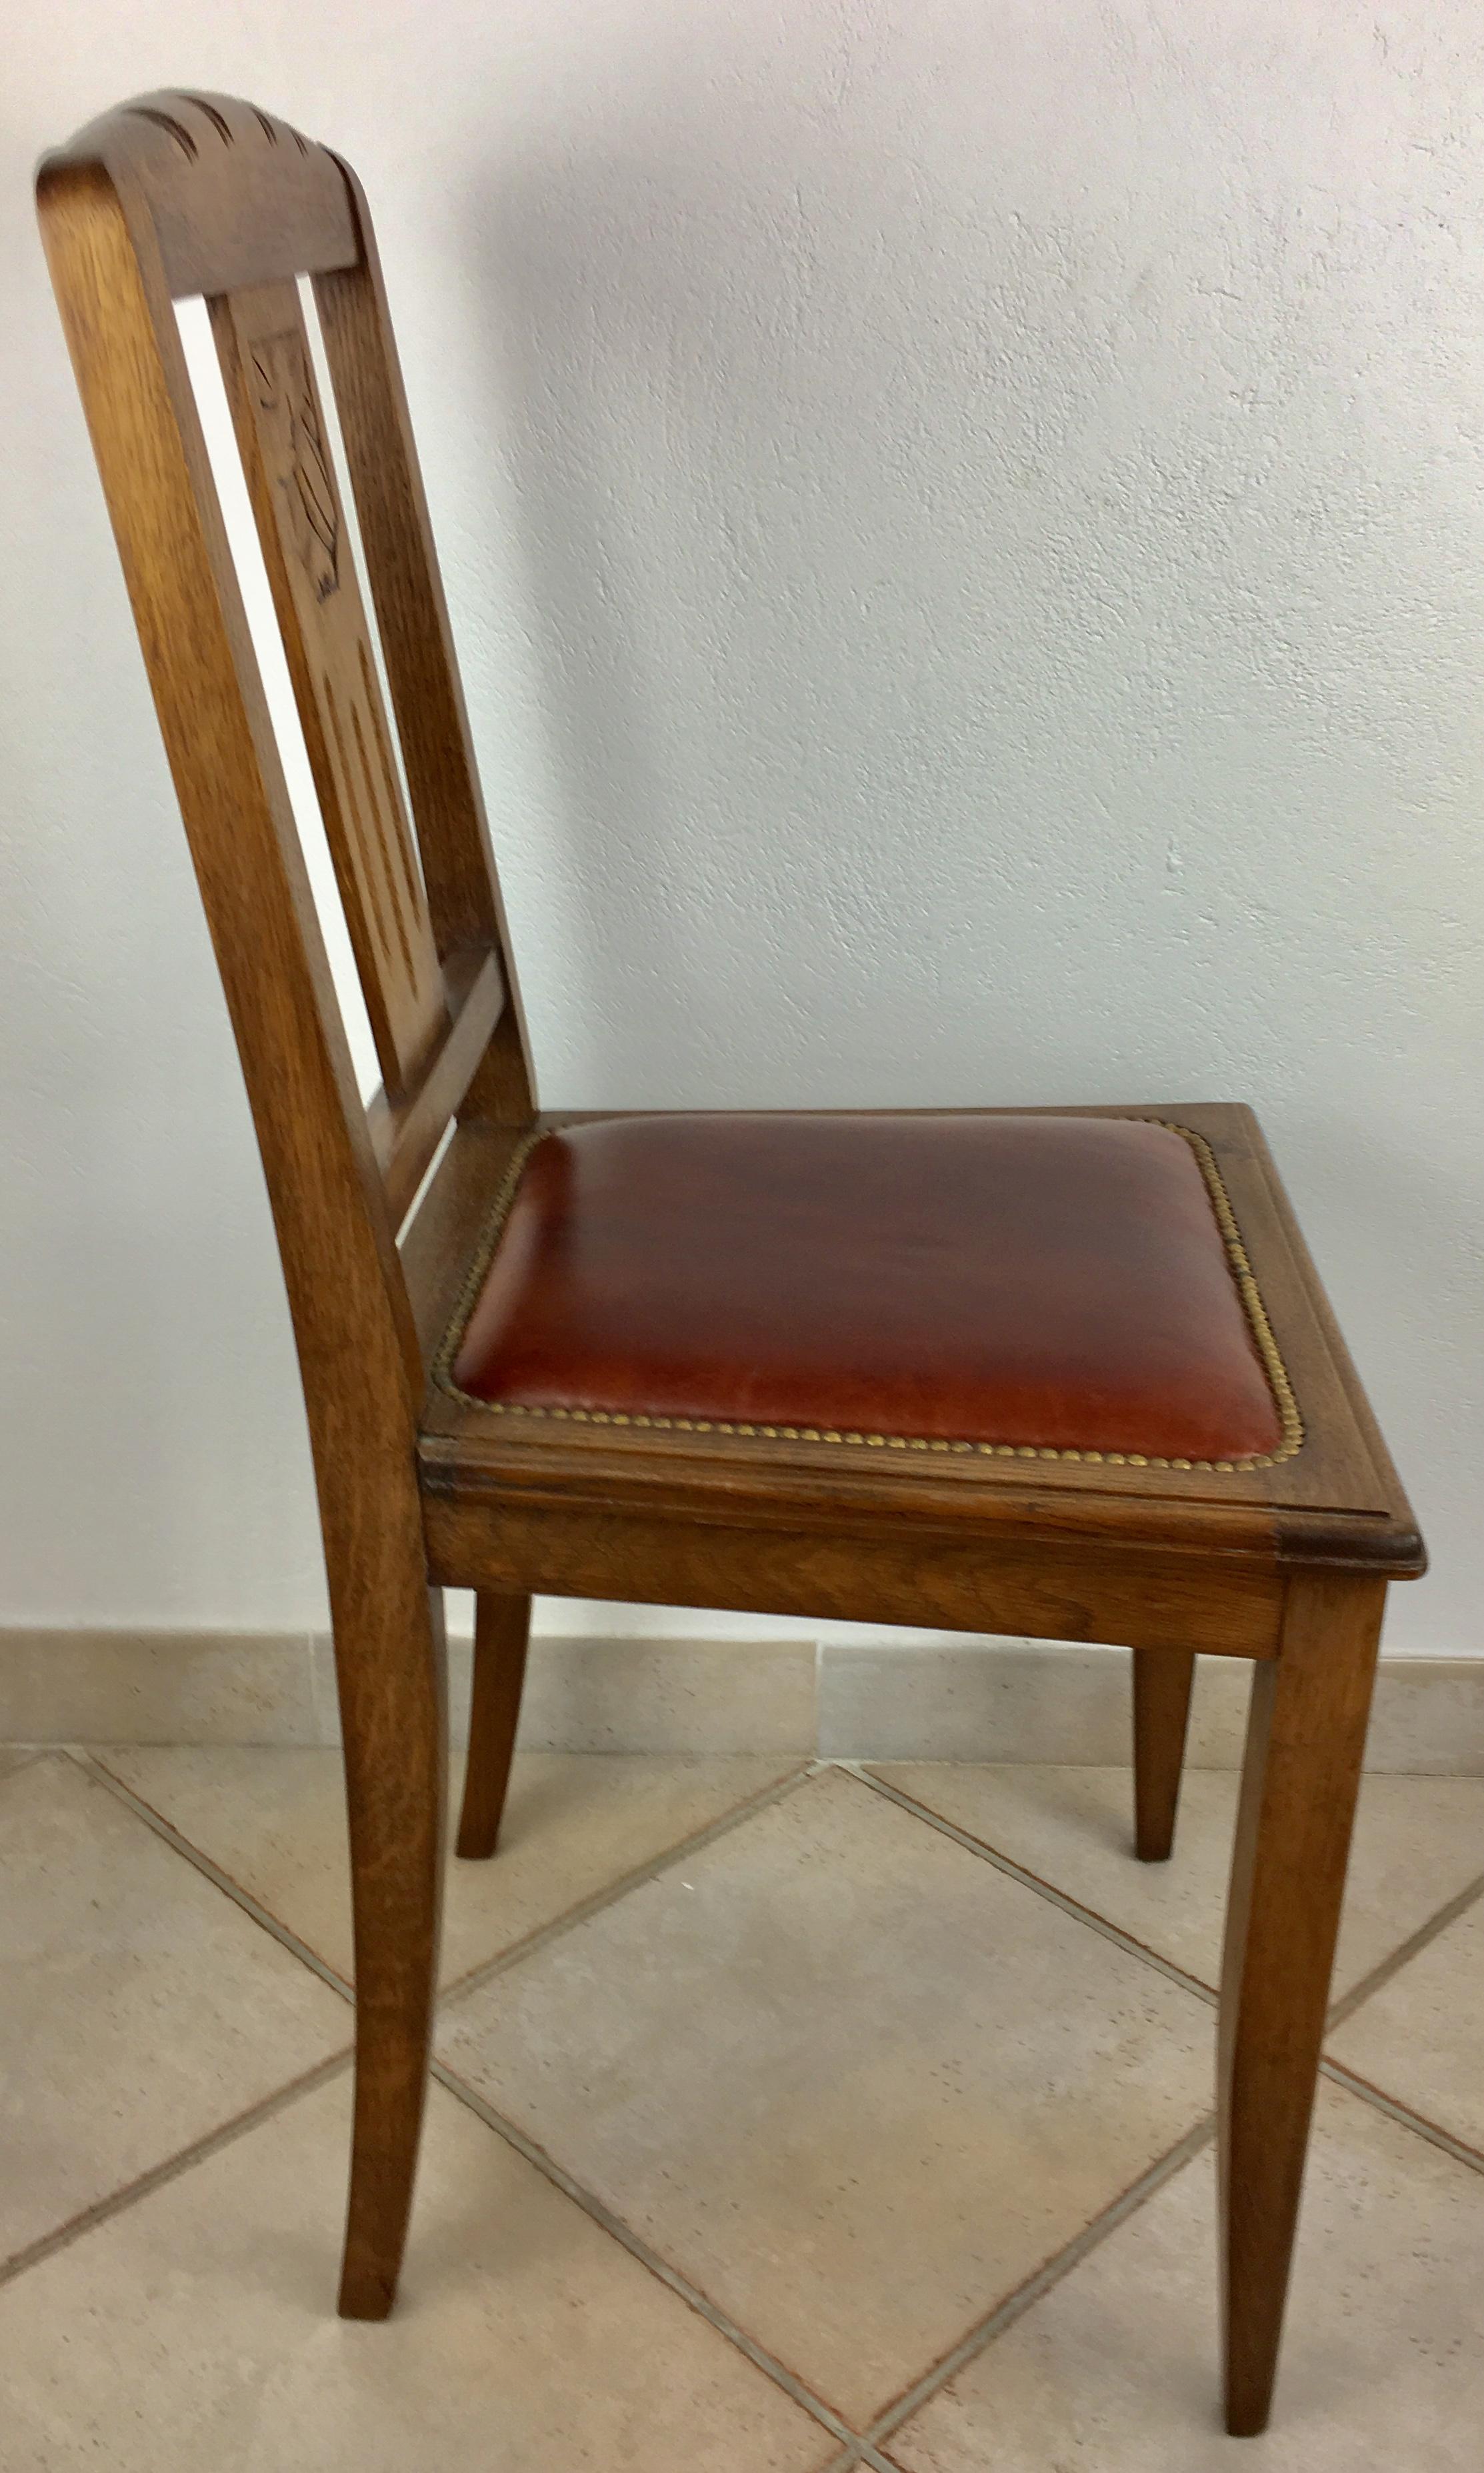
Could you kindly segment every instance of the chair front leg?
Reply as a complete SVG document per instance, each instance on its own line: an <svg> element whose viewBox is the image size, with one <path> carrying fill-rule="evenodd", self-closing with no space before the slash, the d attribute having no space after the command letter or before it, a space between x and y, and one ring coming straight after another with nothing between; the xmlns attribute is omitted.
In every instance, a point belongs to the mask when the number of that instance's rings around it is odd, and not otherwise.
<svg viewBox="0 0 1484 2473"><path fill-rule="evenodd" d="M424 2104L439 1957L446 1792L446 1678L442 1592L427 1587L420 1534L404 1507L364 1560L337 1573L335 1552L327 1554L347 1791L356 1976L355 2105L349 2197L339 2308L347 2318L383 2318L393 2306L406 2236Z"/></svg>
<svg viewBox="0 0 1484 2473"><path fill-rule="evenodd" d="M1278 1657L1256 1668L1235 1842L1222 1981L1219 2045L1219 2149L1227 2428L1235 2437L1263 2431L1270 2411L1317 2074L1379 1640L1385 1583L1314 1572L1289 1582Z"/></svg>
<svg viewBox="0 0 1484 2473"><path fill-rule="evenodd" d="M464 1795L456 1845L460 1858L485 1859L495 1851L511 1770L527 1654L531 1603L530 1597L506 1597L482 1591L477 1597L471 1706Z"/></svg>
<svg viewBox="0 0 1484 2473"><path fill-rule="evenodd" d="M1194 1652L1136 1648L1133 1653L1133 1705L1137 1854L1142 1861L1165 1861L1171 1853L1195 1667Z"/></svg>

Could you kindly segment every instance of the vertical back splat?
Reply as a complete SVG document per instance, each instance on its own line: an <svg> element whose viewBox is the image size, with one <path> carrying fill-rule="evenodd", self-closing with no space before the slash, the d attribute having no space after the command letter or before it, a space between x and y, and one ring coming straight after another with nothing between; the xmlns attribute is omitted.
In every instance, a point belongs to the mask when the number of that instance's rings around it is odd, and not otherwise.
<svg viewBox="0 0 1484 2473"><path fill-rule="evenodd" d="M447 1026L447 1001L379 685L297 288L282 281L220 296L210 302L212 323L306 743L383 1075L390 1092L407 1088Z"/></svg>

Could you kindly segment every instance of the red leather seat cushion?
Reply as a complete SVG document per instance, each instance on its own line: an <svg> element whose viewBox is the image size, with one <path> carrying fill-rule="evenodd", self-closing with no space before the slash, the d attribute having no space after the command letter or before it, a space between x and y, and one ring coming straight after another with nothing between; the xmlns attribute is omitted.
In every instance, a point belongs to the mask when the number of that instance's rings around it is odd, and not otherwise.
<svg viewBox="0 0 1484 2473"><path fill-rule="evenodd" d="M1180 1133L1148 1121L1070 1116L673 1116L599 1120L546 1135L533 1148L452 1367L456 1387L489 1404L717 1425L803 1429L836 1439L878 1434L1209 1462L1268 1455L1283 1439L1280 1419L1196 1153Z"/></svg>

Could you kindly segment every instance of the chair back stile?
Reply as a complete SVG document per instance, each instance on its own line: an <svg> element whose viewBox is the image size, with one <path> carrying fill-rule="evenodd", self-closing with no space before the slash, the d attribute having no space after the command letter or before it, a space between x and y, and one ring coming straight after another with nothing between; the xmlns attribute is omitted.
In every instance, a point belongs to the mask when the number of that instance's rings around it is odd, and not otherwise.
<svg viewBox="0 0 1484 2473"><path fill-rule="evenodd" d="M400 1453L414 1430L423 1377L395 1232L453 1113L521 1127L534 1113L526 1043L421 486L365 200L346 166L281 122L226 97L160 94L119 108L44 160L37 180L43 235L238 1044L282 1252L323 1488L344 1413L383 1426ZM205 295L289 669L385 1087L366 1116L355 1079L173 305L191 293ZM378 678L296 280L313 278L410 790L409 817Z"/></svg>
<svg viewBox="0 0 1484 2473"><path fill-rule="evenodd" d="M171 92L121 106L44 161L37 183L44 238L244 1068L281 1249L314 1450L344 1743L355 1941L355 2118L340 2308L348 2318L387 2317L407 2234L439 1986L448 1741L443 1590L472 1589L478 1605L460 1857L493 1853L515 1748L532 1597L545 1594L1130 1645L1134 1656L1137 1853L1169 1856L1197 1654L1256 1664L1221 1982L1218 2130L1227 2430L1257 2434L1270 2407L1387 1581L1424 1569L1423 1545L1251 1112L1241 1106L661 1114L538 1119L508 939L370 215L349 167L266 112L224 97ZM384 1084L363 1108L173 303L204 298ZM452 1146L401 1256L397 1233L451 1116L478 1119ZM322 396L300 286L311 282L329 382ZM365 546L364 602L347 517ZM348 486L333 470L334 405Z"/></svg>

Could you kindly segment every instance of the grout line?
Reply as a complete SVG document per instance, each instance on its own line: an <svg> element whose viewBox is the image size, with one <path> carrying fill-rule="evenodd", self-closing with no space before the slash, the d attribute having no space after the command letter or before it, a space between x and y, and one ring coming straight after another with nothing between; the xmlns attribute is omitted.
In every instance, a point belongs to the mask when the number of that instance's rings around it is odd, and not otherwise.
<svg viewBox="0 0 1484 2473"><path fill-rule="evenodd" d="M1330 2007L1327 2023L1327 2033L1346 2022L1357 2008L1455 1921L1484 1893L1484 1873L1441 1909Z"/></svg>
<svg viewBox="0 0 1484 2473"><path fill-rule="evenodd" d="M759 1810L788 1794L818 1772L823 1764L811 1762L738 1804L712 1822L593 1893L438 1991L439 2012L452 1997L462 1998L637 1886L726 1834ZM102 1785L352 2006L354 1987L284 1923L86 1749L79 1747L64 1754Z"/></svg>
<svg viewBox="0 0 1484 2473"><path fill-rule="evenodd" d="M429 2074L539 2171L654 2274L682 2298L832 2436L850 2443L840 2466L865 2463L887 2473L855 2432L781 2364L656 2254L597 2198L473 2092L435 2056ZM453 1986L463 1995L676 1862L723 1837L756 1812L783 1798L818 1773L825 1764L812 1761L739 1804L711 1823L569 1910ZM353 2007L354 1989L262 1905L90 1754L79 1749L66 1754ZM351 2064L354 2049L342 2053L243 2116L40 2242L0 2270L0 2284L222 2146L299 2092Z"/></svg>
<svg viewBox="0 0 1484 2473"><path fill-rule="evenodd" d="M869 2434L871 2440L887 2440L934 2394L1060 2281L1205 2148L1215 2132L1214 2115L1202 2119L1063 2248L997 2306L873 2423Z"/></svg>
<svg viewBox="0 0 1484 2473"><path fill-rule="evenodd" d="M1217 1991L1040 1877L856 1763L834 1764L875 1793L897 1805L1098 1933L1125 1952L1149 1965L1209 2006L1217 2006Z"/></svg>
<svg viewBox="0 0 1484 2473"><path fill-rule="evenodd" d="M901 2473L872 2442L890 2438L932 2396L1082 2261L1209 2141L1214 2124L1204 2120L952 2348L861 2436L554 2160L436 2058L430 2075L792 2399L844 2446L824 2473L869 2465L876 2473ZM441 2000L472 1992L523 1957L789 1795L827 1766L837 1767L1207 2002L1216 1999L1210 1989L1073 1899L854 1762L815 1759L759 1792L447 1986ZM349 2067L353 2053L337 2053L0 2264L1 2287L230 2144ZM351 1986L261 1904L109 1770L93 1752L78 1745L62 1755L97 1781L346 2001L354 2003ZM1335 2005L1327 2025L1338 2026L1484 1894L1483 1874L1452 1899ZM1484 2155L1331 2059L1321 2065L1329 2080L1476 2173L1484 2173Z"/></svg>
<svg viewBox="0 0 1484 2473"><path fill-rule="evenodd" d="M860 1762L839 1761L832 1764L983 1858L1004 1873L1099 1932L1131 1954L1139 1957L1210 2005L1219 2005L1219 1992L1036 1874L874 1773ZM1484 1895L1483 1873L1443 1907L1332 2005L1326 2018L1326 2034L1342 2025L1370 1998Z"/></svg>
<svg viewBox="0 0 1484 2473"><path fill-rule="evenodd" d="M0 1745L0 1794L9 1782L49 1756L50 1747Z"/></svg>
<svg viewBox="0 0 1484 2473"><path fill-rule="evenodd" d="M219 1865L89 1753L74 1753L69 1755L121 1802L344 2000L354 2005L353 1986Z"/></svg>
<svg viewBox="0 0 1484 2473"><path fill-rule="evenodd" d="M348 2046L317 2064L180 2150L91 2205L0 2264L0 2287L66 2247L87 2232L144 2198L231 2144L299 2100L347 2071L354 2056Z"/></svg>
<svg viewBox="0 0 1484 2473"><path fill-rule="evenodd" d="M1114 2230L1209 2142L1214 2124L1203 2121L973 2329L861 2436L555 2161L436 2058L430 2074L794 2401L845 2445L824 2473L844 2473L865 2464L877 2473L901 2473L871 2441L885 2439ZM1216 1998L1209 1988L1018 1864L853 1762L816 1758L458 1980L441 1997L469 1993L564 1932L717 1839L832 1765L912 1814L1209 2003ZM0 2264L1 2287L183 2173L349 2067L354 2053L348 2049L330 2056ZM118 1778L86 1746L60 1747L64 1757L96 1780L348 2004L355 1999L350 1985L262 1905ZM1484 1894L1483 1874L1443 1908L1335 2005L1328 2024L1338 2025ZM1330 2059L1321 2065L1328 2079L1476 2173L1484 2173L1484 2155Z"/></svg>
<svg viewBox="0 0 1484 2473"><path fill-rule="evenodd" d="M1321 2064L1321 2074L1357 2099L1365 2101L1402 2126L1416 2133L1455 2160L1477 2173L1484 2173L1484 2154L1337 2062L1326 2057Z"/></svg>
<svg viewBox="0 0 1484 2473"><path fill-rule="evenodd" d="M706 2321L829 2433L858 2451L864 2441L833 2409L822 2401L789 2369L656 2251L600 2198L584 2187L549 2154L444 2063L435 2058L430 2071L435 2080L525 2159L664 2285Z"/></svg>
<svg viewBox="0 0 1484 2473"><path fill-rule="evenodd" d="M443 1987L439 2004L441 2009L479 1989L500 1974L643 1885L718 1840L756 1813L786 1798L828 1765L810 1759L794 1770L733 1806L718 1817L592 1893Z"/></svg>

